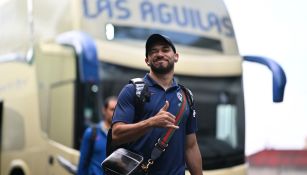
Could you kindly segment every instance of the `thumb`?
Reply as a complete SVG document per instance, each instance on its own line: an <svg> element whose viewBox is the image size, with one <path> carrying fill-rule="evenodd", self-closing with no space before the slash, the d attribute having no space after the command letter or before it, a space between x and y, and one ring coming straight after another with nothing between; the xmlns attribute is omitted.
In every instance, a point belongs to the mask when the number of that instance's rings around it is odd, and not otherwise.
<svg viewBox="0 0 307 175"><path fill-rule="evenodd" d="M165 101L165 105L159 110L162 111L167 111L169 107L169 102L167 101Z"/></svg>

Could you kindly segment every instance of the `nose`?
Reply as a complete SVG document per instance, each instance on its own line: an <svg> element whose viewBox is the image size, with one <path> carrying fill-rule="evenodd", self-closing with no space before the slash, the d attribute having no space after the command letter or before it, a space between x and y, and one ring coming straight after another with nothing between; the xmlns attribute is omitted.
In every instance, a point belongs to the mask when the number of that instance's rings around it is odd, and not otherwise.
<svg viewBox="0 0 307 175"><path fill-rule="evenodd" d="M158 50L157 55L158 56L163 56L163 51L162 50Z"/></svg>

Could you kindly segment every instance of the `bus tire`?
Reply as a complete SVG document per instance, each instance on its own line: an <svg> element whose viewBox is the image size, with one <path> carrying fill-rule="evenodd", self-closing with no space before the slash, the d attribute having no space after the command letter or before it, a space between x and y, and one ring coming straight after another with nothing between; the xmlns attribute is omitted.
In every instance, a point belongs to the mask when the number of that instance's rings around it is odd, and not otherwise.
<svg viewBox="0 0 307 175"><path fill-rule="evenodd" d="M15 167L17 168L13 168L9 174L10 175L25 175L24 171L19 167Z"/></svg>

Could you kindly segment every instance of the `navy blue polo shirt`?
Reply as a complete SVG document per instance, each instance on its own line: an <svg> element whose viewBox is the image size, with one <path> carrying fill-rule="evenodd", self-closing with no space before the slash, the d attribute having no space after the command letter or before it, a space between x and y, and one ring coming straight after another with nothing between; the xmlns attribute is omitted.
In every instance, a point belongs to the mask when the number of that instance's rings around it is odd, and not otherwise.
<svg viewBox="0 0 307 175"><path fill-rule="evenodd" d="M171 112L174 116L178 113L182 99L179 95L184 95L180 87L174 79L171 87L165 91L162 87L155 82L147 73L144 78L144 82L146 83L151 94L150 101L144 104L143 115L139 116L136 116L137 107L135 106L136 92L135 88L133 84L127 84L122 90L118 98L117 106L116 107L113 118L113 123L119 122L130 123L135 123L149 118L158 113L161 108L165 105L165 100L169 101L169 105L168 112ZM197 129L196 118L191 114L190 107L187 102L183 116L183 118L178 128L174 133L165 152L159 157L150 169L150 174L159 175L164 175L168 174L177 175L183 175L185 171L185 149L186 135L196 132ZM167 128L152 128L143 136L128 146L129 149L143 155L146 162L150 157L151 151L152 151L157 140L166 132Z"/></svg>

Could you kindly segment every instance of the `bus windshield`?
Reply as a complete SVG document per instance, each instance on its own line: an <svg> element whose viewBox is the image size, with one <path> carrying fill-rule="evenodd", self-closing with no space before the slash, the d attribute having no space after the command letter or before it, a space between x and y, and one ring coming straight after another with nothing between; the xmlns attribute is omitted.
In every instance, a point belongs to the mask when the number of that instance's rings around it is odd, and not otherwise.
<svg viewBox="0 0 307 175"><path fill-rule="evenodd" d="M240 76L236 77L231 77L211 78L201 77L179 76L178 78L180 83L184 84L192 90L195 102L197 112L198 130L197 135L198 143L203 159L203 169L208 170L230 167L244 163L244 116L243 97L242 82Z"/></svg>
<svg viewBox="0 0 307 175"><path fill-rule="evenodd" d="M230 167L244 163L244 138L244 121L243 94L241 76L233 77L210 78L208 77L199 77L176 75L175 77L179 83L183 84L190 89L193 93L197 115L198 127L197 137L199 146L203 160L203 170L209 170ZM118 94L123 86L126 84L129 79L137 77L143 77L146 71L117 65L104 62L101 62L102 93L103 97L107 97L110 94Z"/></svg>

